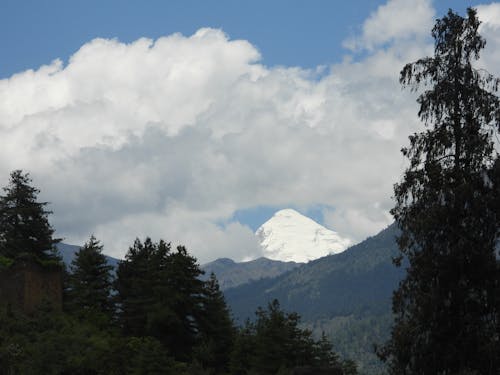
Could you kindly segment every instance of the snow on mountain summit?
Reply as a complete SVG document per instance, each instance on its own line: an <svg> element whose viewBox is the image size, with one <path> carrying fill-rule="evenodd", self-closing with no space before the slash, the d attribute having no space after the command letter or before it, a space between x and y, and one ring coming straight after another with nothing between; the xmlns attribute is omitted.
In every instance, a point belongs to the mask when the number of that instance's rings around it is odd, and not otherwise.
<svg viewBox="0 0 500 375"><path fill-rule="evenodd" d="M335 232L326 228L307 217L292 209L284 209L275 213L272 218L259 227L255 233L258 238L265 257L275 260L287 261L304 262L322 257L334 253L339 253L346 249L350 244L350 240L341 237Z"/></svg>

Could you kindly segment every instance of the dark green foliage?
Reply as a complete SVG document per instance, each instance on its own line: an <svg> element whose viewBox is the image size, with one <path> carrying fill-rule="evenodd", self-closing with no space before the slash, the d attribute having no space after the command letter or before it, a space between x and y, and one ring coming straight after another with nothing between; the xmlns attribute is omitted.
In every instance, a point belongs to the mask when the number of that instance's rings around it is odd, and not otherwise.
<svg viewBox="0 0 500 375"><path fill-rule="evenodd" d="M332 347L325 335L317 342L313 339L311 331L300 328L300 316L295 313L286 313L281 309L278 300L269 303L266 310L259 308L256 313L257 318L254 323L247 321L245 327L241 329L237 337L231 360L231 373L237 375L242 374L289 374L296 368L309 367L326 369L324 368L338 369L340 373L344 375L343 368L344 364L339 360L337 355L332 351ZM353 362L345 362L346 369L352 370Z"/></svg>
<svg viewBox="0 0 500 375"><path fill-rule="evenodd" d="M92 236L75 257L66 287L69 291L68 312L55 312L45 308L29 316L2 310L0 314L0 374L165 374L170 375L289 374L301 371L341 374L357 374L354 362L341 362L333 352L325 335L317 342L313 340L311 331L299 328L300 320L296 313L284 314L277 301L269 305L268 310L258 309L256 321L236 334L224 299L214 274L205 283L200 280L200 271L195 259L181 246L173 253L165 242L153 243L149 238L143 243L137 240L117 270L118 278L116 283L119 319L123 330L112 324L108 318L102 318L109 305L109 293L100 294L96 286L100 280L104 289L109 288L109 268L106 264L98 241Z"/></svg>
<svg viewBox="0 0 500 375"><path fill-rule="evenodd" d="M264 374L273 374L282 367L291 368L302 365L307 365L312 363L314 359L314 353L312 336L310 331L302 330L298 327L300 317L295 313L286 314L282 311L277 300L275 300L268 305L268 309L264 310L260 308L256 311L257 319L255 324L256 340L255 355L256 357L255 366L258 372Z"/></svg>
<svg viewBox="0 0 500 375"><path fill-rule="evenodd" d="M190 357L189 353L196 344L198 335L201 329L200 323L203 317L203 303L204 283L199 279L202 272L195 258L188 254L186 249L181 245L169 257L168 267L165 271L164 275L166 284L168 288L165 292L169 300L166 306L174 313L175 320L166 326L160 321L160 327L164 329L163 338L167 346L177 358L188 360Z"/></svg>
<svg viewBox="0 0 500 375"><path fill-rule="evenodd" d="M465 373L500 374L499 299L499 280L495 249L499 229L498 186L492 169L497 157L493 143L493 134L498 135L500 124L500 103L495 94L499 81L482 70L476 70L473 65L485 43L478 33L479 22L474 9L468 9L465 19L452 11L437 22L432 32L435 42L435 55L405 66L401 73L401 83L414 89L425 86L426 90L419 97L419 116L427 124L427 130L410 136L410 146L403 149L403 154L409 158L410 164L401 182L395 186L396 205L392 212L402 232L398 242L402 254L409 259L408 275L393 296L393 309L396 319L391 338L380 354L388 363L392 374L452 374Z"/></svg>
<svg viewBox="0 0 500 375"><path fill-rule="evenodd" d="M40 191L31 185L32 180L27 173L25 174L20 170L16 170L11 173L10 178L9 185L3 188L5 195L0 196L0 255L10 258L16 258L21 255L33 257L39 260L44 260L56 258L54 254L54 245L61 240L52 238L54 231L50 225L48 220L48 216L52 212L45 209L47 202L37 202L37 196Z"/></svg>
<svg viewBox="0 0 500 375"><path fill-rule="evenodd" d="M159 341L150 337L121 337L118 331L96 327L89 321L83 321L66 314L40 310L34 316L14 315L2 309L0 315L0 375L23 374L45 374L49 375L72 374L80 374L84 375L97 374L107 375L144 374L188 375L185 370L187 366L172 359Z"/></svg>
<svg viewBox="0 0 500 375"><path fill-rule="evenodd" d="M194 257L190 256L184 247L178 247L176 252L171 252L170 245L162 241L156 244L148 238L142 243L138 239L129 250L124 261L119 263L116 282L117 296L120 312L120 320L125 334L137 336L151 336L156 338L165 345L177 359L186 361L190 359L192 348L196 344L202 312L203 283L199 278L201 271Z"/></svg>
<svg viewBox="0 0 500 375"><path fill-rule="evenodd" d="M123 374L132 375L188 375L187 365L183 363L177 362L170 357L161 343L157 340L151 337L127 337L124 341L120 349L120 355L122 362Z"/></svg>
<svg viewBox="0 0 500 375"><path fill-rule="evenodd" d="M392 266L392 258L399 254L395 239L399 232L394 224L379 233L341 253L315 260L276 278L261 280L224 291L225 296L237 322L243 323L259 305L264 306L269 299L278 299L285 310L299 313L305 326L311 329L318 339L323 331L332 339L336 350L343 358L354 358L363 374L380 374L383 370L383 364L376 356L373 349L374 343L382 343L388 339L392 320L391 307L391 294L403 277L406 270Z"/></svg>
<svg viewBox="0 0 500 375"><path fill-rule="evenodd" d="M14 260L11 258L10 258L0 255L0 269L9 267L13 264Z"/></svg>
<svg viewBox="0 0 500 375"><path fill-rule="evenodd" d="M90 324L80 323L68 316L50 311L41 310L32 317L11 314L3 309L0 313L0 366L2 374L98 374L113 373L109 361L111 346L108 332L98 330Z"/></svg>
<svg viewBox="0 0 500 375"><path fill-rule="evenodd" d="M61 258L64 265L69 268L75 257L77 252L81 250L81 246L69 245L61 242L55 245L57 251ZM112 275L114 276L116 270L118 266L119 259L110 256L103 253L108 265L112 267Z"/></svg>
<svg viewBox="0 0 500 375"><path fill-rule="evenodd" d="M164 261L162 258L155 262L154 258L159 258L156 252L157 246L148 238L143 245L137 238L127 254L124 261L120 262L117 271L115 286L117 293L117 300L119 305L120 321L125 334L133 336L140 336L145 333L148 325L148 320L149 310L154 302L154 287L158 285L157 277Z"/></svg>
<svg viewBox="0 0 500 375"><path fill-rule="evenodd" d="M231 355L230 362L230 373L236 375L244 375L249 374L254 362L254 354L256 342L256 337L254 331L254 327L249 320L247 320L245 326L239 329L235 338L235 341Z"/></svg>
<svg viewBox="0 0 500 375"><path fill-rule="evenodd" d="M357 374L354 362L341 362L331 350L331 345L324 335L318 342L313 340L311 331L299 328L300 319L296 313L287 314L282 311L277 301L270 304L268 310L258 309L256 321L237 333L215 275L202 282L202 272L195 259L181 245L174 252L164 240L154 244L149 238L143 242L136 240L117 270L117 278L112 292L109 266L98 240L93 236L75 255L70 273L65 274L64 287L67 293L64 311L55 311L44 305L31 315L10 311L8 306L3 306L0 312L0 374L171 374L181 375L264 374L316 373ZM58 240L51 239L53 232L46 219L45 203L36 203L37 190L29 187L29 177L18 171L12 174L12 184L6 191L13 196L20 181L33 198L34 206L39 208L50 238L45 241L50 247L16 253L13 247L4 246L0 255L0 267L8 267L15 258L27 257L47 266L59 266L59 259L47 253ZM33 218L32 206L11 215L19 217L28 212L28 219L20 221L22 230L16 239L20 242L23 236L30 236L30 226L38 226L39 222L28 221ZM118 327L112 318L117 317ZM115 296L112 304L110 294Z"/></svg>
<svg viewBox="0 0 500 375"><path fill-rule="evenodd" d="M92 235L89 240L77 253L72 263L67 285L67 309L81 317L91 319L95 321L103 321L103 324L109 324L114 311L114 306L111 300L112 281L111 274L112 267L108 265L105 257L102 253L102 246L96 238Z"/></svg>
<svg viewBox="0 0 500 375"><path fill-rule="evenodd" d="M333 367L337 366L340 362L339 356L333 351L333 346L332 344L324 332L322 332L320 340L315 344L315 356L317 365L323 367Z"/></svg>
<svg viewBox="0 0 500 375"><path fill-rule="evenodd" d="M392 314L389 311L382 315L367 315L363 317L354 315L332 317L318 320L313 323L306 322L306 326L311 328L316 336L324 331L331 339L334 344L337 353L343 358L351 358L355 360L361 374L379 374L384 373L385 368L384 364L377 356L374 350L374 345L378 343L384 343L389 339L393 318ZM390 303L387 308L390 310Z"/></svg>
<svg viewBox="0 0 500 375"><path fill-rule="evenodd" d="M205 369L213 369L215 374L220 374L225 373L229 370L230 353L234 343L235 331L231 317L225 301L224 296L220 290L218 282L213 272L204 284L203 309L203 313L200 322L200 335L198 347L196 349L196 358Z"/></svg>

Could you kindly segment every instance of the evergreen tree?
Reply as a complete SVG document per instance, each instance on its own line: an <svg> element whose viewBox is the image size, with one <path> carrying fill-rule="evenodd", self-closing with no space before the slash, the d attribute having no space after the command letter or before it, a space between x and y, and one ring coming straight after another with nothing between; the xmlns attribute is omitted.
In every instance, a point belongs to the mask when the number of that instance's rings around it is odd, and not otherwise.
<svg viewBox="0 0 500 375"><path fill-rule="evenodd" d="M163 306L172 315L166 315L169 319L162 322L162 335L161 339L176 358L180 360L187 361L191 360L191 353L193 348L197 343L203 318L203 304L204 284L200 277L203 273L199 266L195 257L191 256L183 246L178 246L175 252L172 252L168 258L167 266L163 272L162 278L168 289L159 294L159 298L164 301Z"/></svg>
<svg viewBox="0 0 500 375"><path fill-rule="evenodd" d="M258 372L264 374L275 374L280 368L291 369L297 366L311 365L315 364L315 345L313 340L311 331L307 330L303 330L299 328L300 316L296 313L286 313L282 310L278 301L274 299L268 306L267 310L260 308L256 311L257 319L255 326L256 334L256 355L255 366Z"/></svg>
<svg viewBox="0 0 500 375"><path fill-rule="evenodd" d="M357 365L352 359L347 359L341 360L338 355L333 349L333 345L324 332L322 332L321 338L314 345L316 357L314 362L317 367L322 368L338 369L342 375L358 375Z"/></svg>
<svg viewBox="0 0 500 375"><path fill-rule="evenodd" d="M103 247L97 239L92 235L89 240L77 253L71 264L71 271L68 282L68 302L70 310L78 315L91 318L95 320L100 316L106 318L107 324L112 316L114 308L111 298L112 282L111 272L113 267L107 264L106 258L102 253Z"/></svg>
<svg viewBox="0 0 500 375"><path fill-rule="evenodd" d="M332 344L324 332L322 332L322 336L315 346L316 361L317 365L324 367L329 367L338 366L340 362L338 355L333 351L333 346Z"/></svg>
<svg viewBox="0 0 500 375"><path fill-rule="evenodd" d="M192 375L188 372L186 364L177 362L167 354L168 353L159 341L151 337L131 337L124 340L125 344L121 349L122 364L119 372L116 373L131 375Z"/></svg>
<svg viewBox="0 0 500 375"><path fill-rule="evenodd" d="M155 245L148 237L143 244L139 239L135 240L133 246L129 248L124 260L119 263L117 270L117 275L115 283L115 287L117 291L117 300L120 313L120 322L123 328L125 334L133 336L141 336L145 334L148 324L148 317L150 309L155 304L154 293L154 288L155 282L158 278L159 266L157 262L153 262L153 258L155 251Z"/></svg>
<svg viewBox="0 0 500 375"><path fill-rule="evenodd" d="M273 300L266 309L259 308L256 312L257 320L253 323L247 321L246 326L238 332L230 362L231 374L238 375L256 374L263 375L286 374L300 368L307 373L315 373L327 371L340 374L357 374L356 367L352 361L340 362L337 355L332 351L332 346L324 335L318 342L314 341L311 331L300 328L300 316L296 313L287 313L281 310L278 300Z"/></svg>
<svg viewBox="0 0 500 375"><path fill-rule="evenodd" d="M227 307L224 296L220 289L215 274L211 273L210 278L205 282L203 300L203 311L202 318L200 322L200 330L201 336L199 339L200 343L196 349L197 353L197 359L205 369L213 369L215 374L219 374L226 373L229 368L230 355L233 346L235 331L228 307Z"/></svg>
<svg viewBox="0 0 500 375"><path fill-rule="evenodd" d="M36 311L33 315L13 315L0 306L0 375L24 374L119 375L137 374L188 375L187 365L175 361L157 339L150 337L123 337L115 330L96 326L93 321L79 319L62 312L54 312L48 309Z"/></svg>
<svg viewBox="0 0 500 375"><path fill-rule="evenodd" d="M9 185L3 188L5 195L0 196L0 255L9 258L16 258L23 254L27 254L39 260L56 259L54 245L61 240L53 238L54 231L48 221L48 215L53 212L45 209L47 202L37 202L37 196L40 191L31 185L32 181L28 173L24 173L20 170L15 170L10 175Z"/></svg>
<svg viewBox="0 0 500 375"><path fill-rule="evenodd" d="M236 333L232 352L231 353L229 366L230 368L230 374L235 375L247 375L254 364L256 342L255 341L254 325L247 319L244 326L239 329Z"/></svg>
<svg viewBox="0 0 500 375"><path fill-rule="evenodd" d="M474 9L468 9L465 18L451 11L436 23L432 32L435 42L435 57L427 57L405 66L401 73L401 83L416 89L423 85L428 88L417 98L420 105L419 116L426 124L427 130L410 136L410 146L401 151L411 161L402 181L395 186L396 205L392 212L402 232L397 241L403 256L410 260L407 275L393 297L393 309L396 319L391 338L379 355L388 362L391 374L452 374L467 373L500 374L500 353L498 269L495 258L495 247L499 230L498 188L491 176L494 163L497 158L492 136L498 134L500 123L500 101L494 93L498 88L499 81L482 70L475 69L473 64L486 43L478 33L479 22Z"/></svg>
<svg viewBox="0 0 500 375"><path fill-rule="evenodd" d="M158 339L176 359L187 362L191 360L192 349L197 343L200 333L200 324L203 314L203 283L199 277L202 273L194 257L190 256L184 247L179 246L176 252L171 252L170 245L164 242L154 243L148 237L144 243L137 239L126 255L125 260L119 263L117 274L116 287L120 321L125 334L135 336L151 336Z"/></svg>

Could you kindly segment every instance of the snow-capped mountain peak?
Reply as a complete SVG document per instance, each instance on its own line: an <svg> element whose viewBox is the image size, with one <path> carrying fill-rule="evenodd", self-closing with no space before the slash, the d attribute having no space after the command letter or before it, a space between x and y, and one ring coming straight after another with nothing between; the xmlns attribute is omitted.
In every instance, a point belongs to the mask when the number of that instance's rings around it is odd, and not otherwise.
<svg viewBox="0 0 500 375"><path fill-rule="evenodd" d="M326 228L307 217L292 209L284 209L275 213L272 218L259 227L256 232L265 257L275 260L287 261L304 262L322 257L330 254L342 252L350 245L350 240L343 238L335 232Z"/></svg>

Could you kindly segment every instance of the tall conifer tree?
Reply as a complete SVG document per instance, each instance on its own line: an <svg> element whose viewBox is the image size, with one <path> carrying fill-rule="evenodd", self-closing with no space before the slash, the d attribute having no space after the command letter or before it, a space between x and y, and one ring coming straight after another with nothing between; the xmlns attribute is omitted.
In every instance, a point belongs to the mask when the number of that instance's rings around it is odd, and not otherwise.
<svg viewBox="0 0 500 375"><path fill-rule="evenodd" d="M111 318L114 308L111 299L112 281L111 272L113 267L107 264L106 258L102 253L103 247L97 239L92 235L89 240L77 253L71 264L71 273L69 276L68 288L69 306L71 311L93 318L100 315L104 317Z"/></svg>
<svg viewBox="0 0 500 375"><path fill-rule="evenodd" d="M152 307L155 303L154 290L154 286L159 280L159 265L158 261L154 261L154 255L156 251L156 247L149 237L143 243L138 239L135 240L133 246L129 248L124 260L119 263L117 271L117 277L115 283L115 287L118 293L117 298L120 315L120 321L126 335L138 336L149 334L147 331L149 315Z"/></svg>
<svg viewBox="0 0 500 375"><path fill-rule="evenodd" d="M201 343L198 349L201 354L199 360L205 368L210 368L215 369L215 373L219 374L226 373L229 368L230 355L233 347L236 331L231 318L224 296L214 273L211 273L209 279L205 282L203 296L203 312L200 323Z"/></svg>
<svg viewBox="0 0 500 375"><path fill-rule="evenodd" d="M146 335L155 337L163 344L176 359L183 361L191 360L192 349L196 345L200 333L203 310L203 283L199 277L202 273L194 257L190 256L184 247L179 246L175 252L170 252L170 244L164 242L154 243L148 237L143 243L137 239L126 255L125 260L119 263L116 283L118 307L120 311L120 321L126 334L138 336Z"/></svg>
<svg viewBox="0 0 500 375"><path fill-rule="evenodd" d="M190 360L190 353L197 342L201 327L200 324L203 318L203 302L204 284L200 277L203 273L198 264L196 258L190 255L184 246L178 246L175 252L172 252L169 258L164 281L165 280L170 288L170 293L168 294L169 306L176 319L171 321L170 326L166 331L165 341L167 346L178 360ZM168 334L169 329L173 334Z"/></svg>
<svg viewBox="0 0 500 375"><path fill-rule="evenodd" d="M55 258L54 245L61 240L53 238L54 231L48 220L48 215L53 212L45 209L47 202L38 202L37 197L40 191L31 185L32 181L28 173L24 173L20 170L15 170L10 175L9 185L3 188L5 195L0 196L0 255L10 258L16 258L22 254L27 254L41 260Z"/></svg>
<svg viewBox="0 0 500 375"><path fill-rule="evenodd" d="M401 73L401 83L416 90L423 86L425 90L418 98L420 118L426 123L427 130L410 136L410 146L401 150L410 163L401 182L395 185L396 205L392 212L402 232L397 240L403 256L409 260L408 274L394 294L393 307L396 319L391 338L380 354L389 364L391 374L500 374L499 304L498 273L495 245L499 234L498 188L492 174L494 162L499 159L494 144L494 134L498 135L500 124L500 104L496 94L499 81L484 71L476 68L474 63L486 43L478 33L479 23L474 9L468 9L466 18L451 11L436 23L432 32L435 42L435 56L421 59L405 66Z"/></svg>

